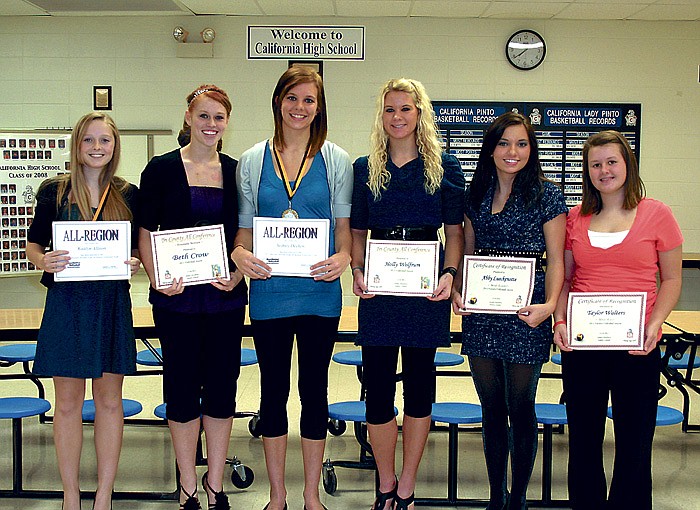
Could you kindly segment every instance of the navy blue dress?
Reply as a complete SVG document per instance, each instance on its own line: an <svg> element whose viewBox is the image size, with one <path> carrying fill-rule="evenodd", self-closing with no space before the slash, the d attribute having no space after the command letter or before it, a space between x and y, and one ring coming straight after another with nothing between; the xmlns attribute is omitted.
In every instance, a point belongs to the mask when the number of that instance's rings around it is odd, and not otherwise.
<svg viewBox="0 0 700 510"><path fill-rule="evenodd" d="M130 284L125 280L54 282L52 274L46 273L42 281L49 286L37 342L37 350L33 370L37 375L82 378L100 378L104 373L129 374L136 371L136 350L131 309ZM34 220L29 230L28 241L48 247L51 240L51 225L54 220L69 220L76 221L81 219L77 207L64 206L57 212L56 203L57 185L53 183L39 189ZM123 195L131 211L135 211L136 186L130 185ZM137 246L135 237L136 223L132 219L132 247Z"/></svg>
<svg viewBox="0 0 700 510"><path fill-rule="evenodd" d="M551 182L544 182L544 190L540 200L526 210L523 197L512 193L501 212L492 215L491 210L495 188L491 187L487 192L478 211L470 206L467 189L464 211L475 230L475 249L491 248L504 250L544 252L546 247L543 229L543 225L557 216L568 211L564 198L559 188ZM514 314L473 314L462 317L462 354L503 360L513 363L534 364L547 362L553 337L550 320L545 320L537 328L532 328ZM531 304L545 303L545 273L539 269L535 276L535 283Z"/></svg>
<svg viewBox="0 0 700 510"><path fill-rule="evenodd" d="M463 218L464 177L458 161L454 156L442 153L442 162L444 173L439 191L430 196L424 188L424 163L419 157L399 168L389 159L386 167L392 175L387 189L383 191L379 200L375 201L368 184L368 157L361 157L354 162L354 183L351 218L351 228L361 230L377 228L386 229L398 226L409 227L429 227L440 228L443 224L460 225ZM427 348L450 346L450 320L451 306L449 300L433 302L423 297L382 296L360 301L358 312L358 334L355 344L365 346L401 346Z"/></svg>

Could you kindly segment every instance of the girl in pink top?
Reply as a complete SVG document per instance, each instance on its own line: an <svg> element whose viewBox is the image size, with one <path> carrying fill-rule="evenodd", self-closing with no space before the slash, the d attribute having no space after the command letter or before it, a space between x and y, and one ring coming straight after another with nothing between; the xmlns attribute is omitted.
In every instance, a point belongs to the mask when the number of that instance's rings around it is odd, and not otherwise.
<svg viewBox="0 0 700 510"><path fill-rule="evenodd" d="M651 510L651 449L655 426L660 368L659 342L663 322L672 310L680 295L682 275L682 234L670 208L661 202L644 197L644 188L633 151L624 136L615 131L604 131L590 136L583 147L583 203L572 209L568 215L565 251L565 283L555 312L554 341L562 351L562 373L569 428L569 495L573 509L633 508L637 510ZM573 351L567 337L566 309L568 292L600 292L643 291L647 293L644 348L637 351ZM602 454L608 398L614 407L615 457L612 481L608 494ZM657 289L657 272L660 283Z"/></svg>

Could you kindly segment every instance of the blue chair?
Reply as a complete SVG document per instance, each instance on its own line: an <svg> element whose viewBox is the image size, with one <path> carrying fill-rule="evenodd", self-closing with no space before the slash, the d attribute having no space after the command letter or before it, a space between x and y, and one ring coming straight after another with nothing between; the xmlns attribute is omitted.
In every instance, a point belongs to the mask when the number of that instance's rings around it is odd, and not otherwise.
<svg viewBox="0 0 700 510"><path fill-rule="evenodd" d="M11 493L14 497L23 494L22 485L22 427L21 420L26 417L39 416L51 409L51 404L45 399L33 397L5 397L0 399L0 419L12 419L13 469L13 483Z"/></svg>
<svg viewBox="0 0 700 510"><path fill-rule="evenodd" d="M125 418L139 414L143 408L139 401L128 399L122 399L123 412ZM84 400L82 411L82 417L83 421L90 422L94 421L95 417L95 404L93 399Z"/></svg>
<svg viewBox="0 0 700 510"><path fill-rule="evenodd" d="M543 425L543 444L542 453L543 457L542 468L542 501L544 505L551 505L552 501L551 493L552 483L553 440L553 427L567 424L566 406L562 404L544 403L535 403L535 410L537 422Z"/></svg>
<svg viewBox="0 0 700 510"><path fill-rule="evenodd" d="M154 349L155 353L149 350L142 350L137 353L136 362L139 364L146 366L161 366L163 362L162 359L162 351L160 347ZM249 366L257 363L257 356L254 349L246 348L241 348L241 359L240 366Z"/></svg>
<svg viewBox="0 0 700 510"><path fill-rule="evenodd" d="M456 402L443 402L439 403L434 403L432 407L432 422L448 423L448 493L447 502L451 504L457 504L458 466L458 426L461 424L468 424L472 425L481 423L482 419L482 410L480 405L468 403Z"/></svg>
<svg viewBox="0 0 700 510"><path fill-rule="evenodd" d="M682 423L684 418L682 412L674 408L666 406L658 405L657 409L656 426L668 426ZM612 405L607 410L607 417L614 420Z"/></svg>

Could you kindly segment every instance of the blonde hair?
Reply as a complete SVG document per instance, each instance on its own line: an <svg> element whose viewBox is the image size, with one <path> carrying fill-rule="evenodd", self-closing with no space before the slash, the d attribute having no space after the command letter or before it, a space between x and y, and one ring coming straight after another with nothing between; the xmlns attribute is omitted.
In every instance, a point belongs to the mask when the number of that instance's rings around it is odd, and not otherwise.
<svg viewBox="0 0 700 510"><path fill-rule="evenodd" d="M368 159L369 174L367 183L376 201L381 196L381 192L386 189L391 178L391 174L387 169L389 139L383 125L384 100L387 94L394 91L403 92L410 94L418 111L418 119L416 131L416 140L419 156L423 159L425 180L424 187L429 194L434 194L440 187L444 171L442 164L442 148L431 102L422 83L416 80L403 78L389 80L382 88L377 99L376 115L370 138L370 151Z"/></svg>
<svg viewBox="0 0 700 510"><path fill-rule="evenodd" d="M111 187L102 209L101 216L104 220L112 221L119 220L132 220L133 216L123 197L123 193L128 187L130 183L115 175L119 164L121 147L119 132L112 118L108 114L92 112L83 116L76 124L71 135L71 151L70 158L71 170L70 174L57 177L58 184L57 195L57 210L61 207L66 192L70 184L70 192L69 203L77 206L82 220L91 220L93 216L90 200L90 196L83 170L83 162L80 157L80 145L91 122L98 120L103 122L111 129L114 140L114 146L112 158L102 170L99 181L100 187L100 198L106 187Z"/></svg>

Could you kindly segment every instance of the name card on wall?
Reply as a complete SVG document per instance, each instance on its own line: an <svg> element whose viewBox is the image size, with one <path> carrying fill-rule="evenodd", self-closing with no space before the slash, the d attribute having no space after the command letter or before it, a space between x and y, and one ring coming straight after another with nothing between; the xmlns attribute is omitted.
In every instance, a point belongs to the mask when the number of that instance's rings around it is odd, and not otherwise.
<svg viewBox="0 0 700 510"><path fill-rule="evenodd" d="M247 59L298 59L308 58L328 60L365 60L365 26L304 26L282 25L248 25Z"/></svg>

